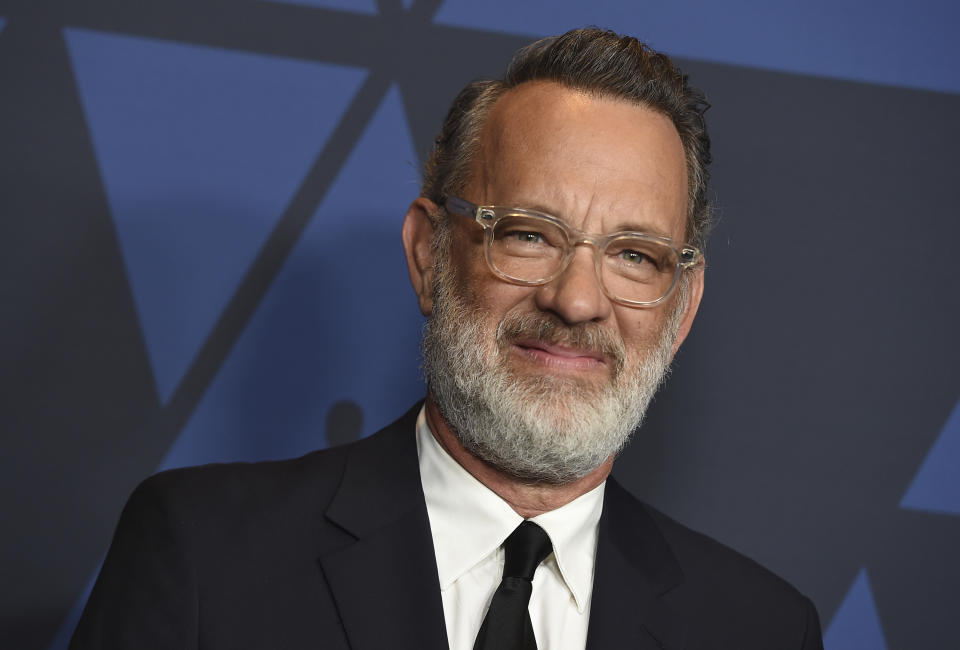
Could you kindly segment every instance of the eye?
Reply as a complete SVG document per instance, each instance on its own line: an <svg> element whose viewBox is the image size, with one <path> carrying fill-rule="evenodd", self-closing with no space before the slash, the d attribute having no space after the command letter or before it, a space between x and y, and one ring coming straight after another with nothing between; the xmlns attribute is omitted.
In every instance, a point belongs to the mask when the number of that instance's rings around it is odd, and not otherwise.
<svg viewBox="0 0 960 650"><path fill-rule="evenodd" d="M608 260L619 268L621 272L633 275L640 273L646 274L653 273L663 273L671 267L670 259L670 248L659 245L654 242L647 242L625 238L614 242L607 248Z"/></svg>
<svg viewBox="0 0 960 650"><path fill-rule="evenodd" d="M546 243L544 236L541 232L526 230L513 230L505 232L503 238L510 241L528 244L539 244Z"/></svg>
<svg viewBox="0 0 960 650"><path fill-rule="evenodd" d="M647 255L639 251L631 249L625 249L619 253L619 257L624 261L632 265L639 265L643 263L652 261Z"/></svg>

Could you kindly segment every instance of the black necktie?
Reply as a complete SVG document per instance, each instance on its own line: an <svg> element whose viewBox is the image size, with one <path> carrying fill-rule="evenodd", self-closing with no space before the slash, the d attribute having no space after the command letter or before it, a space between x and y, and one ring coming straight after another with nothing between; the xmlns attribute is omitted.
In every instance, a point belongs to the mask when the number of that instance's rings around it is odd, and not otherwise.
<svg viewBox="0 0 960 650"><path fill-rule="evenodd" d="M532 591L532 578L537 567L550 553L553 547L545 531L531 521L523 521L504 542L505 562L502 580L494 595L475 642L474 650L536 650L537 646L528 610L528 606Z"/></svg>

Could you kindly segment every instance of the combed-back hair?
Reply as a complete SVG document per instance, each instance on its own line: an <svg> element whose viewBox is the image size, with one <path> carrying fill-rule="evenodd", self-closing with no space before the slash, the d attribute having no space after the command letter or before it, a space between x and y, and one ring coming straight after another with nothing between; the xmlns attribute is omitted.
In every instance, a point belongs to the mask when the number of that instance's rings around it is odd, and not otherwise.
<svg viewBox="0 0 960 650"><path fill-rule="evenodd" d="M635 38L596 28L588 27L537 41L519 50L512 59L503 79L475 81L466 86L455 98L425 166L421 194L441 206L446 197L458 195L464 190L489 112L499 97L510 89L530 81L552 81L567 87L599 96L627 100L660 112L672 121L681 139L685 152L688 181L686 238L688 242L702 249L705 245L711 222L711 213L708 195L710 141L703 115L709 107L702 92L688 84L688 79L666 55L654 51ZM446 223L441 220L436 225L444 229Z"/></svg>

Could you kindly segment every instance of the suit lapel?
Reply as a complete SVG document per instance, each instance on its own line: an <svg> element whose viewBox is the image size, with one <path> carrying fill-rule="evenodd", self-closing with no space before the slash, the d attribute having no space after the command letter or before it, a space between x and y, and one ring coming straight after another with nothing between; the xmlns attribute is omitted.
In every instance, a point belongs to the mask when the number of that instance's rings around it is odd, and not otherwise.
<svg viewBox="0 0 960 650"><path fill-rule="evenodd" d="M344 547L324 554L319 561L333 595L352 649L399 648L435 649L448 648L434 549L420 480L414 433L418 405L400 420L374 436L351 447L340 488L326 513L328 519L356 538Z"/></svg>
<svg viewBox="0 0 960 650"><path fill-rule="evenodd" d="M596 566L587 643L587 650L605 650L611 648L636 648L646 650L678 650L684 647L684 622L662 601L661 596L682 581L682 572L668 545L653 520L640 503L611 478L606 485L603 513L600 522Z"/></svg>

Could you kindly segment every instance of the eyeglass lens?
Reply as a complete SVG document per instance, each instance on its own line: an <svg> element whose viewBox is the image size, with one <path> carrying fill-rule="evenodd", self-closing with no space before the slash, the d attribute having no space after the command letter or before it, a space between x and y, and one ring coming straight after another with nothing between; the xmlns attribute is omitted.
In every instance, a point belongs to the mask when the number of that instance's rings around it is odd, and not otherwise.
<svg viewBox="0 0 960 650"><path fill-rule="evenodd" d="M512 215L501 218L494 227L490 244L490 261L500 273L519 281L536 282L551 278L563 265L571 245L566 231L552 222L527 216ZM614 298L638 302L654 302L669 292L677 272L679 260L677 252L665 243L625 235L609 241L601 256L600 271L601 280L607 292Z"/></svg>

